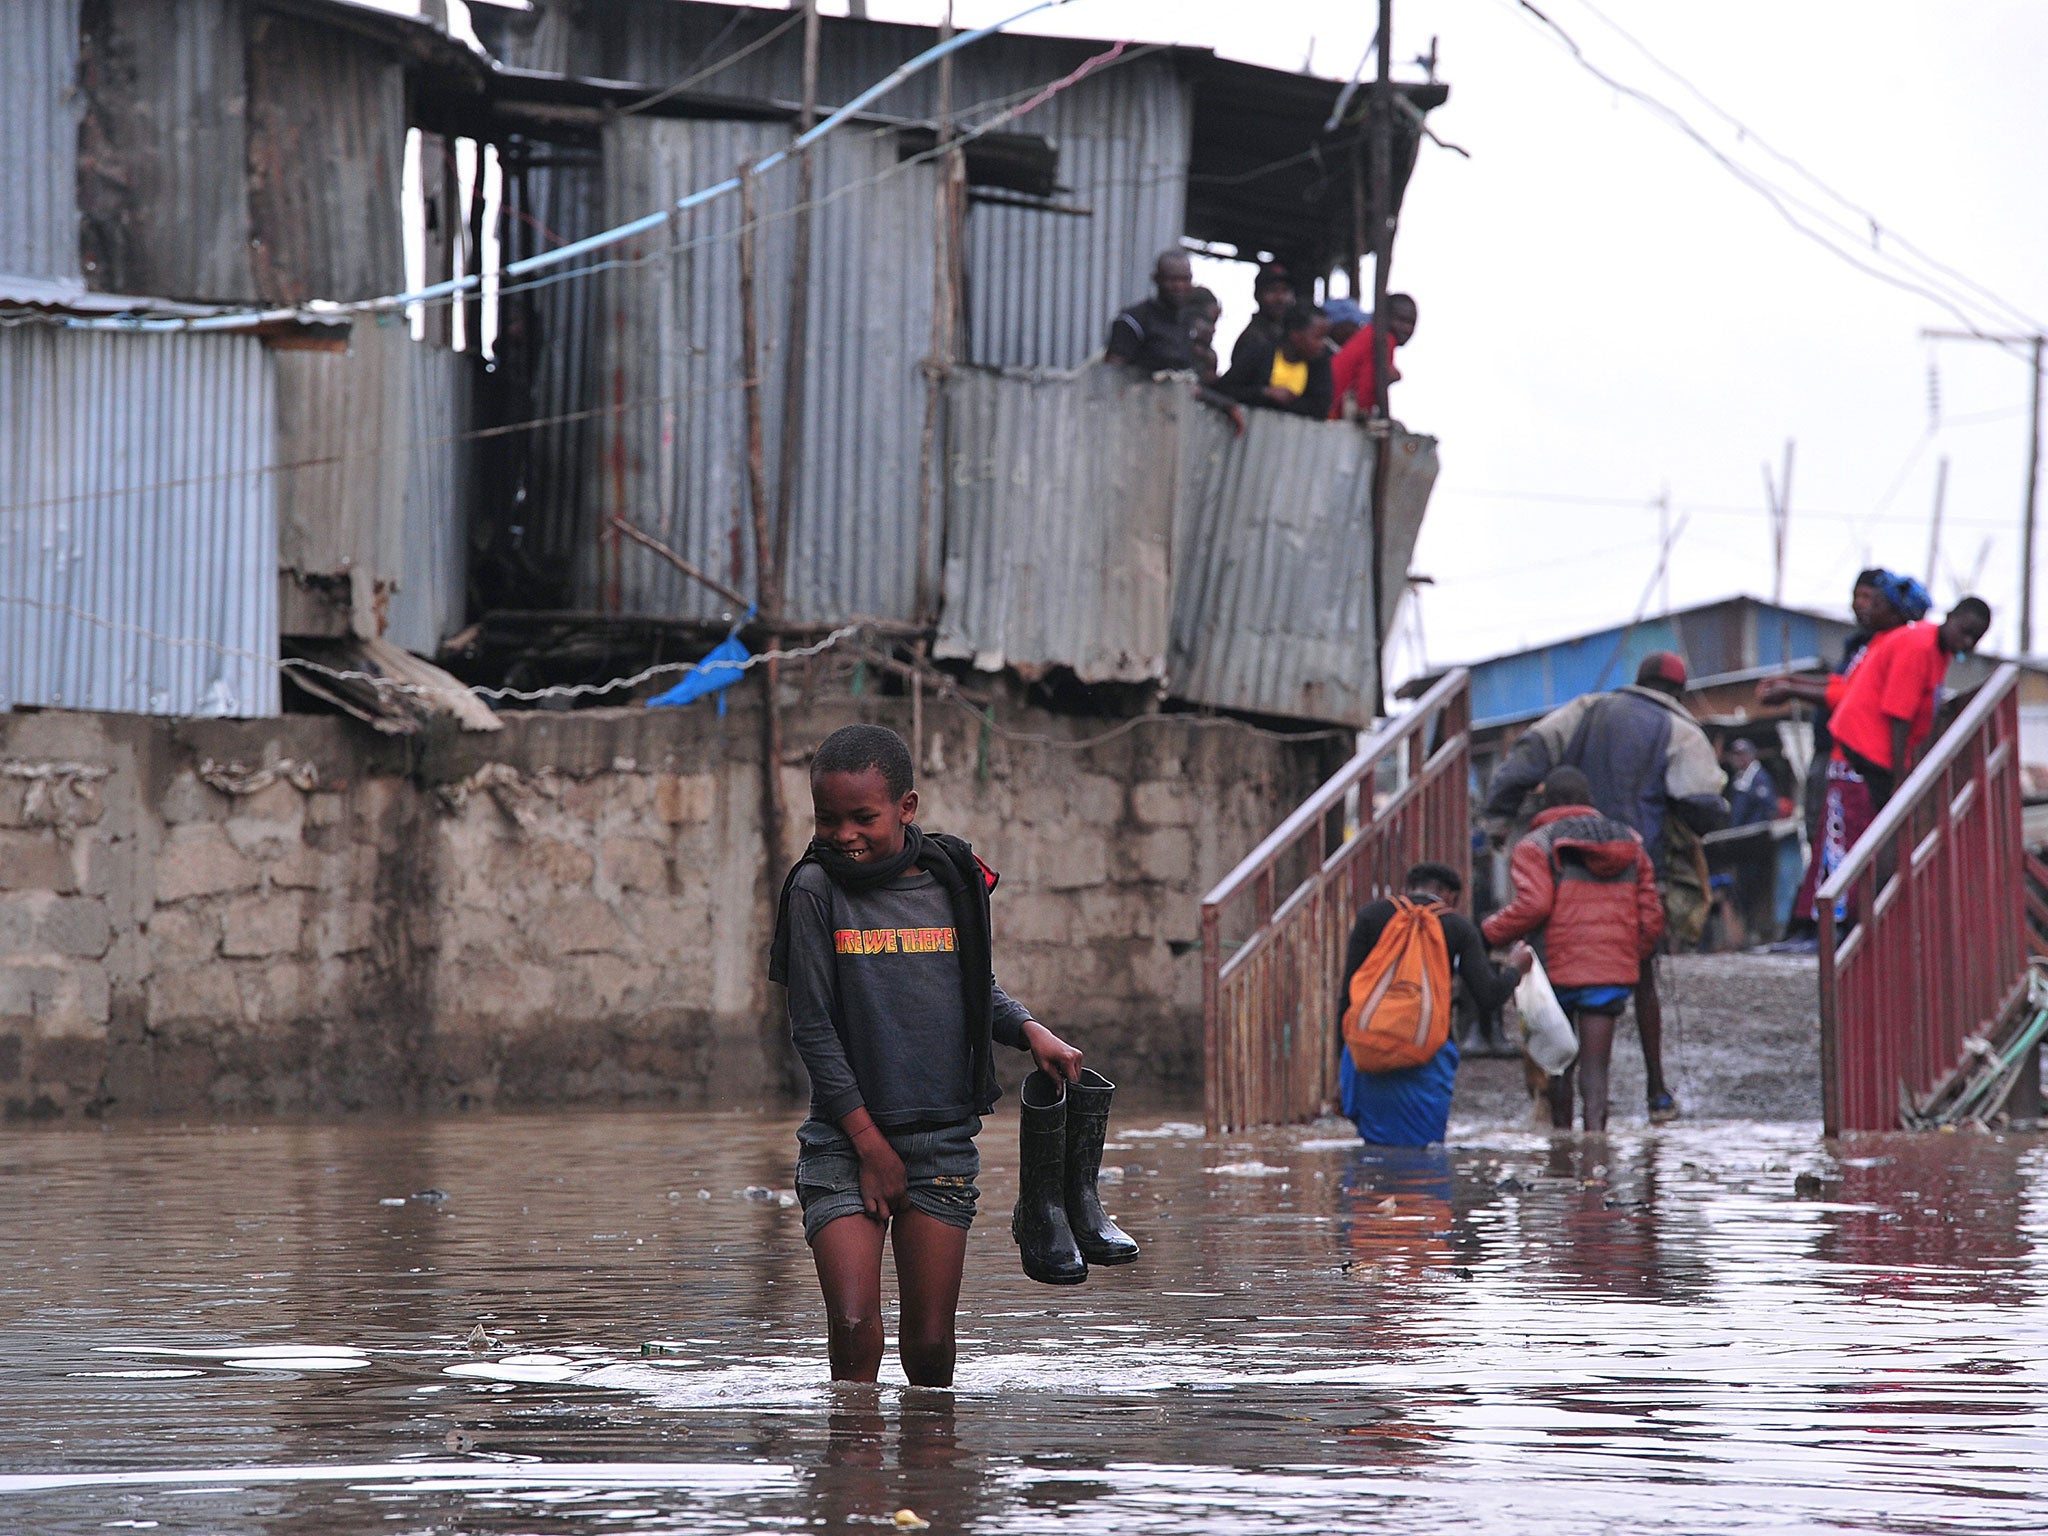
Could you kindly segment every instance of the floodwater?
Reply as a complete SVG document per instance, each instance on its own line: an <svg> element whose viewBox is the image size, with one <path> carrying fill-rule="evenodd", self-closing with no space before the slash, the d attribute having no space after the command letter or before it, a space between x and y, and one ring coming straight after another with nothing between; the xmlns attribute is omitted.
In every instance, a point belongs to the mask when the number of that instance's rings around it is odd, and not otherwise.
<svg viewBox="0 0 2048 1536"><path fill-rule="evenodd" d="M1691 1124L1582 1143L1521 1129L1467 1129L1452 1152L1372 1155L1328 1125L1208 1143L1155 1112L1113 1128L1111 1207L1147 1248L1139 1264L1057 1291L1023 1279L1007 1231L1016 1121L999 1110L985 1133L984 1216L970 1245L958 1390L912 1391L890 1361L878 1392L828 1386L816 1290L789 1185L793 1118L647 1112L0 1133L0 1532L777 1532L807 1526L893 1529L905 1508L939 1532L1458 1532L2021 1531L2048 1527L2047 1147L2027 1137L1870 1138L1830 1150L1810 1125Z"/></svg>

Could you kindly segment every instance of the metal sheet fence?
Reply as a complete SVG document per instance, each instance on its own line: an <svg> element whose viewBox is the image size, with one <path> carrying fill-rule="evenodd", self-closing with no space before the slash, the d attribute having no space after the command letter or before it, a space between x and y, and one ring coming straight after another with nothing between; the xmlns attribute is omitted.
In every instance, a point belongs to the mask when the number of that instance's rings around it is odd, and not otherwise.
<svg viewBox="0 0 2048 1536"><path fill-rule="evenodd" d="M1238 438L1211 412L1196 419L1196 445L1183 459L1187 502L1176 532L1172 646L1167 685L1174 696L1213 706L1368 725L1373 717L1372 679L1376 649L1387 622L1372 615L1370 496L1372 441L1361 427L1255 411ZM1436 472L1435 439L1395 433L1381 557L1387 594L1399 594Z"/></svg>
<svg viewBox="0 0 2048 1536"><path fill-rule="evenodd" d="M931 253L936 212L934 171L881 176L897 163L893 133L851 132L825 140L818 151L799 473L785 545L785 615L796 621L914 617L920 560L935 582L936 550L918 551L918 487L932 310ZM608 517L618 512L692 562L749 596L757 592L747 481L737 199L728 197L686 214L662 234L673 244L627 248L628 265L606 278L604 378L617 409L602 420L604 446L589 502L596 515L577 555L577 591L583 606L702 619L720 619L732 606L645 550L604 536ZM621 217L670 202L787 142L780 124L623 119L606 130L607 211ZM780 216L794 200L794 173L785 168L760 180L757 295L766 473L772 505L780 435L790 272L790 223Z"/></svg>
<svg viewBox="0 0 2048 1536"><path fill-rule="evenodd" d="M2001 667L1898 790L1818 894L1823 1097L1826 1132L1895 1130L1904 1104L1920 1099L1963 1060L1969 1038L1988 1033L2025 989L2028 958L2019 772L2018 666ZM1844 937L1837 902L1857 921Z"/></svg>
<svg viewBox="0 0 2048 1536"><path fill-rule="evenodd" d="M5 46L0 46L0 143L6 146L8 169L0 178L0 273L47 278L79 276L77 188L78 93L76 89L79 0L19 0L7 10Z"/></svg>
<svg viewBox="0 0 2048 1536"><path fill-rule="evenodd" d="M1457 668L1437 683L1409 713L1375 732L1352 758L1204 898L1201 911L1206 1125L1210 1133L1311 1119L1336 1109L1345 945L1357 912L1374 899L1397 893L1406 868L1422 859L1450 864L1470 880L1469 679Z"/></svg>
<svg viewBox="0 0 2048 1536"><path fill-rule="evenodd" d="M943 611L936 647L939 656L973 657L985 669L1068 666L1085 682L1157 680L1165 675L1171 589L1169 563L1179 478L1175 461L1196 405L1183 387L1157 384L1117 369L1095 368L1076 376L1002 375L975 370L956 372L947 389L947 539Z"/></svg>
<svg viewBox="0 0 2048 1536"><path fill-rule="evenodd" d="M940 653L976 657L984 666L1069 667L1086 681L1163 680L1174 697L1218 707L1368 725L1373 713L1371 682L1379 627L1371 623L1371 439L1361 427L1254 410L1237 436L1222 415L1194 403L1183 383L1132 379L1119 370L1095 366L1071 374L959 372L950 380L945 591ZM1399 592L1436 473L1435 439L1395 431L1381 561L1388 592Z"/></svg>
<svg viewBox="0 0 2048 1536"><path fill-rule="evenodd" d="M411 343L407 350L413 442L408 453L396 590L388 601L386 638L404 649L430 656L466 621L468 516L471 506L472 444L465 439L473 421L471 358L447 349Z"/></svg>
<svg viewBox="0 0 2048 1536"><path fill-rule="evenodd" d="M0 710L21 704L167 715L271 716L278 712L276 441L270 356L257 339L241 336L133 336L22 328L0 332Z"/></svg>

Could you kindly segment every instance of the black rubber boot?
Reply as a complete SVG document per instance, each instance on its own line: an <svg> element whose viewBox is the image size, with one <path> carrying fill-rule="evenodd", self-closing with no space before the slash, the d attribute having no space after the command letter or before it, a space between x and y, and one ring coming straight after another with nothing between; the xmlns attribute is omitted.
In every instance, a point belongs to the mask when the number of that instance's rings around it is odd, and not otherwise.
<svg viewBox="0 0 2048 1536"><path fill-rule="evenodd" d="M1115 1085L1095 1070L1084 1068L1080 1082L1069 1087L1067 1094L1064 1201L1069 1223L1081 1253L1090 1264L1119 1265L1136 1261L1140 1247L1104 1213L1097 1188L1106 1134L1106 1125Z"/></svg>
<svg viewBox="0 0 2048 1536"><path fill-rule="evenodd" d="M1025 1080L1020 1095L1020 1195L1013 1212L1012 1229L1027 1277L1044 1284L1071 1285L1086 1281L1088 1269L1068 1221L1064 1198L1069 1100L1063 1083L1036 1069Z"/></svg>

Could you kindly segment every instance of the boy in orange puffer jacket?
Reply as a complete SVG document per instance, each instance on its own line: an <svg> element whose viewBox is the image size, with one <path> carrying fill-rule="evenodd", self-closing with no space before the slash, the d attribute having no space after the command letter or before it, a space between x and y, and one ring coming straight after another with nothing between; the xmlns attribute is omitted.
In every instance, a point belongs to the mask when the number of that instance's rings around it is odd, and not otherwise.
<svg viewBox="0 0 2048 1536"><path fill-rule="evenodd" d="M1574 1077L1580 1081L1585 1131L1605 1132L1608 1113L1610 1063L1615 1026L1641 970L1664 933L1664 913L1653 866L1638 834L1625 823L1603 815L1593 806L1590 782L1581 770L1568 766L1551 769L1542 785L1543 808L1511 853L1514 900L1483 923L1486 943L1496 947L1542 930L1543 960L1559 1002L1573 1022L1581 1044L1577 1064L1549 1081L1552 1126L1571 1126Z"/></svg>

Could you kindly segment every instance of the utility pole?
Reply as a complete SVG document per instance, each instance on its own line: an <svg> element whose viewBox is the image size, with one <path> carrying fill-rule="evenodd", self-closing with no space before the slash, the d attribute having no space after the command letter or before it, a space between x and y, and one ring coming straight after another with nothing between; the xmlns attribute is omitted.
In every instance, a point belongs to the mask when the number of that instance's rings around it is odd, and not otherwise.
<svg viewBox="0 0 2048 1536"><path fill-rule="evenodd" d="M2018 650L2023 658L2033 652L2033 607L2036 528L2041 448L2041 403L2044 351L2048 336L2038 332L2028 335L2000 335L1954 330L1922 330L1923 339L1982 341L2008 347L2027 346L2030 350L2031 386L2030 391L2028 469L2024 501L2022 544L2021 601Z"/></svg>
<svg viewBox="0 0 2048 1536"><path fill-rule="evenodd" d="M1926 571L1926 585L1930 594L1935 590L1949 461L1945 454L1939 459Z"/></svg>
<svg viewBox="0 0 2048 1536"><path fill-rule="evenodd" d="M1387 633L1383 566L1386 491L1390 475L1391 439L1389 392L1391 365L1390 318L1387 307L1391 251L1396 224L1392 201L1393 112L1391 96L1392 0L1378 0L1377 73L1370 118L1371 231L1375 265L1373 326L1375 371L1371 429L1374 448L1371 490L1370 572L1374 642L1373 706L1375 717L1385 715L1384 639Z"/></svg>
<svg viewBox="0 0 2048 1536"><path fill-rule="evenodd" d="M1782 479L1774 482L1768 463L1762 468L1771 522L1773 546L1773 578L1772 601L1774 605L1782 605L1789 524L1789 507L1795 444L1789 438L1785 446Z"/></svg>

